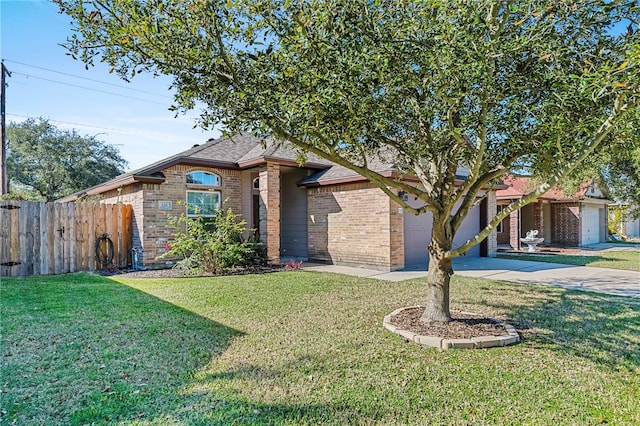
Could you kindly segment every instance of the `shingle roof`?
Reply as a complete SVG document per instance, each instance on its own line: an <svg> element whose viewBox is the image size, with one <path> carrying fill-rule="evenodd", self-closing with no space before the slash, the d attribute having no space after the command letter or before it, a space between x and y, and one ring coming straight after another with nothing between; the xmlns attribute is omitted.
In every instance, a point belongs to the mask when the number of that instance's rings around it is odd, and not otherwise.
<svg viewBox="0 0 640 426"><path fill-rule="evenodd" d="M259 138L248 134L237 134L233 136L226 136L216 139L210 139L206 142L156 162L120 175L108 181L64 198L62 200L70 200L86 194L97 194L116 187L126 185L138 181L152 181L161 182L165 179L161 171L176 164L190 164L215 167L232 168L240 168L254 166L268 159L272 161L283 161L294 165L298 157L298 151L290 143ZM322 169L330 167L334 164L313 154L308 154L306 166L311 168Z"/></svg>
<svg viewBox="0 0 640 426"><path fill-rule="evenodd" d="M304 179L298 182L299 185L311 185L315 184L320 185L324 185L332 183L336 183L345 181L366 180L366 179L354 171L345 167L334 164L330 168L324 169L312 174ZM382 174L395 172L397 170L393 164L379 160L369 160L368 165L369 169Z"/></svg>
<svg viewBox="0 0 640 426"><path fill-rule="evenodd" d="M186 164L224 168L244 169L256 166L268 160L287 165L295 165L298 158L298 149L289 142L270 139L264 139L248 134L239 134L232 136L226 136L216 139L210 139L204 144L196 145L191 148L141 168L120 175L109 181L64 198L64 202L86 194L97 194L136 182L144 182L161 183L165 180L162 171L176 164ZM324 185L354 181L361 181L366 179L352 170L331 162L311 153L307 153L305 167L319 170L297 183L301 185ZM381 174L390 175L398 171L393 161L394 156L390 152L382 158L378 157L368 159L368 168Z"/></svg>
<svg viewBox="0 0 640 426"><path fill-rule="evenodd" d="M521 176L507 176L503 178L504 184L510 187L496 192L497 199L518 199L530 193L535 189L531 181L531 177ZM573 194L568 194L556 187L553 187L540 197L540 199L555 200L572 200L584 198L602 198L596 195L600 192L591 190L593 181L581 184L577 192Z"/></svg>
<svg viewBox="0 0 640 426"><path fill-rule="evenodd" d="M205 161L210 161L218 163L229 163L229 165L235 165L246 154L255 148L260 148L264 140L251 135L238 134L232 137L223 137L216 139L209 139L205 144L197 145L189 149L146 166L129 172L120 176L145 176L168 167L169 165L179 162L187 163L196 160Z"/></svg>
<svg viewBox="0 0 640 426"><path fill-rule="evenodd" d="M255 160L266 158L278 160L283 160L297 162L299 149L294 146L290 143L285 141L275 141L271 139L266 139L263 144L256 145L255 147L246 153L237 161L240 166L244 164L250 163ZM332 166L333 163L318 156L311 153L307 153L306 158L306 164L323 168Z"/></svg>

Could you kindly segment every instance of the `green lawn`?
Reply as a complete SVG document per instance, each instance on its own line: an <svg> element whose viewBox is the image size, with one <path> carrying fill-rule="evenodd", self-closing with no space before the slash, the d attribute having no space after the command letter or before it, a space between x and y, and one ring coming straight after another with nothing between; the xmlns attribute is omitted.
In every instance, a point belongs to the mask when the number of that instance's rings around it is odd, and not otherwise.
<svg viewBox="0 0 640 426"><path fill-rule="evenodd" d="M497 256L503 258L544 262L574 265L606 268L636 271L640 271L640 251L624 251L620 251L600 252L596 255L590 256L572 255L520 254L510 254L502 253Z"/></svg>
<svg viewBox="0 0 640 426"><path fill-rule="evenodd" d="M398 307L419 303L426 286L419 280L396 283L331 274L297 271L270 274L212 278L135 280L120 277L112 279L84 274L24 279L1 279L2 346L2 413L1 424L131 424L138 425L385 424L447 425L526 424L640 424L640 299L453 276L452 307L505 319L520 329L526 340L521 345L483 350L452 350L445 352L406 343L400 337L382 329L382 317Z"/></svg>

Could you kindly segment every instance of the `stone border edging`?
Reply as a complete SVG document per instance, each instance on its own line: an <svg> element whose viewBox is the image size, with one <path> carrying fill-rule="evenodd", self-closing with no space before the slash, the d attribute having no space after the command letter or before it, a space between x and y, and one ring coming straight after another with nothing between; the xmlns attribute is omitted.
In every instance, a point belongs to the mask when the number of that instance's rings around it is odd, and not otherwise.
<svg viewBox="0 0 640 426"><path fill-rule="evenodd" d="M463 349L475 349L506 346L514 344L520 341L519 335L513 326L502 321L496 320L500 325L504 326L508 334L500 336L487 336L475 337L467 339L450 339L433 336L425 336L406 330L397 327L391 323L391 318L406 309L421 308L421 306L411 306L397 309L383 318L383 326L388 330L403 337L407 340L415 343L445 350L452 348ZM477 315L473 313L463 312L464 314Z"/></svg>

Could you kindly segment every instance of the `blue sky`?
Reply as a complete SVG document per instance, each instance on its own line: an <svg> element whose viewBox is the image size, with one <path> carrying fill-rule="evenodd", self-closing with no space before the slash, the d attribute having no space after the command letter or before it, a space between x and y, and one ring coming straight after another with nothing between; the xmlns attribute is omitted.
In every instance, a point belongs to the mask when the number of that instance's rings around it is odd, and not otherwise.
<svg viewBox="0 0 640 426"><path fill-rule="evenodd" d="M0 0L0 55L12 76L7 78L6 107L7 122L20 122L29 117L45 117L61 129L76 129L80 134L96 135L99 139L116 146L127 161L129 170L138 168L186 149L211 137L219 137L218 131L206 132L193 128L196 112L175 118L175 113L168 110L173 97L168 88L171 81L167 78L155 78L141 74L128 83L109 73L106 65L100 63L86 71L84 63L72 59L61 45L71 33L68 16L58 13L57 6L47 1Z"/></svg>

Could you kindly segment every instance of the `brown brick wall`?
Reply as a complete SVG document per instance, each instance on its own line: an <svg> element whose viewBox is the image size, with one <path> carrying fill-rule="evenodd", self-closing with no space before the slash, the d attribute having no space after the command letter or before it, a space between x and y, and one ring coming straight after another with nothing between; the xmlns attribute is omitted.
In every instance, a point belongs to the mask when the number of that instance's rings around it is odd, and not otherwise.
<svg viewBox="0 0 640 426"><path fill-rule="evenodd" d="M581 228L580 215L580 203L575 202L573 203L555 203L551 205L552 227L552 244L571 247L580 245L580 232Z"/></svg>
<svg viewBox="0 0 640 426"><path fill-rule="evenodd" d="M368 183L360 183L316 188L310 188L308 194L308 206L309 222L308 227L309 259L343 265L366 266L378 268L382 270L396 269L404 265L403 215L382 190Z"/></svg>
<svg viewBox="0 0 640 426"><path fill-rule="evenodd" d="M222 208L226 210L230 208L239 215L243 212L242 199L242 179L239 171L181 165L177 165L163 170L166 180L161 184L135 184L122 188L120 198L123 203L133 204L134 238L134 246L142 249L144 266L157 267L173 264L172 260L156 258L166 252L171 230L167 223L169 216L178 216L186 212L186 193L187 189L197 190L201 187L186 184L186 174L199 170L216 174L221 177L221 187L215 189L221 191ZM118 199L118 189L104 193L105 202L113 202ZM170 201L170 210L159 209L162 204L166 207Z"/></svg>

